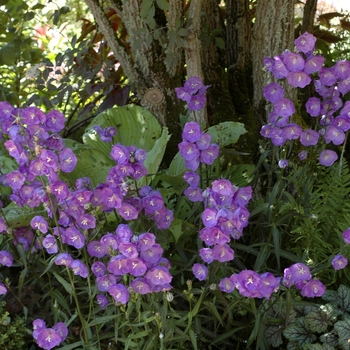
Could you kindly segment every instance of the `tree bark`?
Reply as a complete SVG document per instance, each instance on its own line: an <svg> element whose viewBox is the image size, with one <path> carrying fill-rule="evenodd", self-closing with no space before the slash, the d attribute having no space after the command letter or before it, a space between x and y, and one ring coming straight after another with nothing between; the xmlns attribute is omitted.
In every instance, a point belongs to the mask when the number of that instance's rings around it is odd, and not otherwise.
<svg viewBox="0 0 350 350"><path fill-rule="evenodd" d="M297 34L300 35L304 33L304 32L313 33L314 29L314 23L317 7L317 0L307 0L304 9L302 25L301 29L301 33Z"/></svg>
<svg viewBox="0 0 350 350"><path fill-rule="evenodd" d="M281 54L286 49L293 50L294 32L294 0L265 0L257 2L256 20L254 26L251 54L253 59L253 67L254 97L253 102L255 113L263 124L267 119L267 112L265 108L266 104L263 95L263 90L264 86L274 80L271 74L263 69L263 61L265 56L270 57ZM296 88L291 88L288 84L283 84L285 89L285 96L295 101Z"/></svg>

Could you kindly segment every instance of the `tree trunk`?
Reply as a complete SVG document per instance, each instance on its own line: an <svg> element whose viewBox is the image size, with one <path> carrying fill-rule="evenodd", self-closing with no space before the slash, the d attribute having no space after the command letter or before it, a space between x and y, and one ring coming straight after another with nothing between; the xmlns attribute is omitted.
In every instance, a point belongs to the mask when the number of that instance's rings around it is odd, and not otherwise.
<svg viewBox="0 0 350 350"><path fill-rule="evenodd" d="M256 20L254 25L252 47L251 52L253 59L253 68L254 96L253 103L255 112L262 123L266 123L267 117L267 112L265 108L266 104L263 95L263 90L264 86L274 80L271 74L263 69L263 61L265 56L270 57L281 54L286 49L293 50L294 32L294 0L281 0L277 1L273 0L261 0L257 2ZM283 84L285 89L285 96L295 101L296 88L291 88L288 84Z"/></svg>
<svg viewBox="0 0 350 350"><path fill-rule="evenodd" d="M301 33L296 33L299 35L303 34L305 32L313 33L314 29L314 23L317 7L317 0L307 0L304 9L302 25L301 29Z"/></svg>

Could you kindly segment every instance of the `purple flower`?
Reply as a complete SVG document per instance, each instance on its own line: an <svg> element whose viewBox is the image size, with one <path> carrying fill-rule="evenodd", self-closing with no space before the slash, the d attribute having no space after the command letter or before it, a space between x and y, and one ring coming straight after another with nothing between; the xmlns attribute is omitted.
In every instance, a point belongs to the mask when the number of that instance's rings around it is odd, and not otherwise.
<svg viewBox="0 0 350 350"><path fill-rule="evenodd" d="M46 118L45 125L47 130L49 131L56 132L60 132L64 127L65 122L65 118L63 114L60 112L56 110L53 110L46 114Z"/></svg>
<svg viewBox="0 0 350 350"><path fill-rule="evenodd" d="M219 289L224 292L229 293L233 292L234 288L235 290L235 285L231 279L226 277L226 278L221 279L220 283L219 284Z"/></svg>
<svg viewBox="0 0 350 350"><path fill-rule="evenodd" d="M288 167L288 161L285 159L280 159L278 163L279 168L283 169L284 168Z"/></svg>
<svg viewBox="0 0 350 350"><path fill-rule="evenodd" d="M77 159L73 151L69 148L65 148L60 152L59 157L60 163L60 167L61 171L66 172L64 173L69 173L73 171L77 163Z"/></svg>
<svg viewBox="0 0 350 350"><path fill-rule="evenodd" d="M200 153L199 149L198 149L197 145L187 141L183 141L178 145L181 156L187 161L191 161L199 157Z"/></svg>
<svg viewBox="0 0 350 350"><path fill-rule="evenodd" d="M48 254L54 254L58 252L58 246L56 240L54 236L50 234L49 234L43 239L42 244L42 245L46 250Z"/></svg>
<svg viewBox="0 0 350 350"><path fill-rule="evenodd" d="M115 278L117 277L111 274L109 274L99 277L97 277L96 281L97 283L97 287L99 291L104 292L108 291L111 286L115 284L116 284L117 279Z"/></svg>
<svg viewBox="0 0 350 350"><path fill-rule="evenodd" d="M212 182L212 188L213 192L217 193L222 196L224 196L233 197L236 192L239 189L236 187L234 187L230 181L226 179L219 179L221 180L216 180Z"/></svg>
<svg viewBox="0 0 350 350"><path fill-rule="evenodd" d="M61 253L56 257L55 262L56 265L63 265L69 267L70 267L74 259L67 253Z"/></svg>
<svg viewBox="0 0 350 350"><path fill-rule="evenodd" d="M36 124L45 123L46 117L43 111L36 107L28 107L20 110L20 114L22 121L23 124L30 125Z"/></svg>
<svg viewBox="0 0 350 350"><path fill-rule="evenodd" d="M48 224L45 218L41 216L36 216L31 220L30 224L33 229L38 230L42 233L47 233L48 229Z"/></svg>
<svg viewBox="0 0 350 350"><path fill-rule="evenodd" d="M123 203L120 208L117 209L118 214L124 219L127 220L134 220L138 218L138 210L132 205L127 203Z"/></svg>
<svg viewBox="0 0 350 350"><path fill-rule="evenodd" d="M145 277L148 282L152 285L165 285L171 283L172 278L173 278L171 274L169 273L168 269L162 266L158 266L154 267L148 271Z"/></svg>
<svg viewBox="0 0 350 350"><path fill-rule="evenodd" d="M200 138L196 143L197 147L198 145L199 150L203 151L204 150L208 148L211 142L211 135L208 133L203 133Z"/></svg>
<svg viewBox="0 0 350 350"><path fill-rule="evenodd" d="M283 131L283 129L275 127L274 129L273 127L270 133L271 142L276 146L280 146L284 145L287 139L284 134ZM284 123L284 127L285 126L288 124Z"/></svg>
<svg viewBox="0 0 350 350"><path fill-rule="evenodd" d="M280 116L284 117L288 117L295 113L295 109L294 105L292 101L286 98L282 98L276 102L274 106L274 112L275 112Z"/></svg>
<svg viewBox="0 0 350 350"><path fill-rule="evenodd" d="M334 67L334 74L338 79L343 80L347 79L349 77L350 73L350 62L346 60L341 60L337 62Z"/></svg>
<svg viewBox="0 0 350 350"><path fill-rule="evenodd" d="M300 263L296 263L291 266L290 267L285 269L284 272L283 284L288 287L301 282L306 281L311 279L311 274L309 268L304 264Z"/></svg>
<svg viewBox="0 0 350 350"><path fill-rule="evenodd" d="M157 263L161 257L163 253L163 249L160 245L156 243L147 249L140 251L140 256L147 264L152 265Z"/></svg>
<svg viewBox="0 0 350 350"><path fill-rule="evenodd" d="M289 72L287 68L285 66L280 57L276 56L274 58L275 61L272 67L272 73L277 79L281 79L287 76Z"/></svg>
<svg viewBox="0 0 350 350"><path fill-rule="evenodd" d="M198 280L202 281L206 279L208 274L208 269L205 265L197 263L193 265L192 270L192 271L194 275Z"/></svg>
<svg viewBox="0 0 350 350"><path fill-rule="evenodd" d="M350 75L348 78L340 81L337 86L338 87L338 91L344 96L346 94L350 91Z"/></svg>
<svg viewBox="0 0 350 350"><path fill-rule="evenodd" d="M130 283L130 287L134 290L134 292L144 295L152 292L150 285L147 283L145 278L140 277L135 279Z"/></svg>
<svg viewBox="0 0 350 350"><path fill-rule="evenodd" d="M260 275L261 280L262 278L262 283L260 291L262 297L263 297L269 300L272 293L277 291L279 289L280 281L281 278L275 278L272 273L268 272L265 273Z"/></svg>
<svg viewBox="0 0 350 350"><path fill-rule="evenodd" d="M119 255L115 257L109 262L107 267L108 271L116 276L120 276L125 274L128 273L127 260L129 260L122 255Z"/></svg>
<svg viewBox="0 0 350 350"><path fill-rule="evenodd" d="M0 295L3 295L7 293L7 289L6 286L2 283L0 283Z"/></svg>
<svg viewBox="0 0 350 350"><path fill-rule="evenodd" d="M294 87L298 87L303 88L307 85L309 85L311 81L311 79L309 75L302 71L296 71L288 74L287 77L288 84Z"/></svg>
<svg viewBox="0 0 350 350"><path fill-rule="evenodd" d="M200 180L200 176L195 172L190 172L186 171L183 177L186 182L192 187L197 187L199 184Z"/></svg>
<svg viewBox="0 0 350 350"><path fill-rule="evenodd" d="M37 319L32 322L33 326L33 338L36 339L38 338L38 334L39 334L41 330L46 328L46 324L44 320L40 319Z"/></svg>
<svg viewBox="0 0 350 350"><path fill-rule="evenodd" d="M234 203L239 206L242 207L247 205L249 201L252 197L252 193L253 191L251 186L247 186L238 189L234 196Z"/></svg>
<svg viewBox="0 0 350 350"><path fill-rule="evenodd" d="M122 284L114 284L116 285L112 285L108 290L108 293L111 295L116 302L125 305L129 300L130 294L127 288L127 287Z"/></svg>
<svg viewBox="0 0 350 350"><path fill-rule="evenodd" d="M270 83L264 87L263 92L265 99L273 103L276 103L279 99L283 98L284 94L284 90L280 84L273 82Z"/></svg>
<svg viewBox="0 0 350 350"><path fill-rule="evenodd" d="M216 225L217 223L217 211L213 209L208 208L204 210L202 214L202 221L205 227L212 227Z"/></svg>
<svg viewBox="0 0 350 350"><path fill-rule="evenodd" d="M307 112L313 117L317 117L320 113L321 109L321 102L319 98L315 97L310 97L312 98L309 98L305 105L306 107Z"/></svg>
<svg viewBox="0 0 350 350"><path fill-rule="evenodd" d="M38 346L46 350L49 350L60 344L62 340L61 339L60 335L53 329L49 328L43 328L39 333L37 337L37 342Z"/></svg>
<svg viewBox="0 0 350 350"><path fill-rule="evenodd" d="M287 69L291 72L301 71L304 69L305 63L304 59L303 58L299 53L291 52L286 52L283 56L283 62Z"/></svg>
<svg viewBox="0 0 350 350"><path fill-rule="evenodd" d="M127 259L127 271L133 276L137 277L142 276L146 273L147 269L147 266L143 260L139 258L135 257L136 258L131 258Z"/></svg>
<svg viewBox="0 0 350 350"><path fill-rule="evenodd" d="M342 233L345 243L350 244L350 228L349 228Z"/></svg>
<svg viewBox="0 0 350 350"><path fill-rule="evenodd" d="M196 94L203 86L203 84L201 78L194 76L190 76L186 81L184 85L184 90L193 95L194 94Z"/></svg>
<svg viewBox="0 0 350 350"><path fill-rule="evenodd" d="M118 242L118 244L130 242L131 238L133 234L132 231L128 225L124 224L119 224L116 230L117 244Z"/></svg>
<svg viewBox="0 0 350 350"><path fill-rule="evenodd" d="M348 262L347 258L346 258L342 255L337 255L333 258L332 263L332 265L335 270L339 270L345 268L347 266Z"/></svg>
<svg viewBox="0 0 350 350"><path fill-rule="evenodd" d="M106 271L106 267L104 263L100 261L95 261L91 266L91 270L96 277L100 277L104 275Z"/></svg>
<svg viewBox="0 0 350 350"><path fill-rule="evenodd" d="M186 160L185 158L185 167L193 171L196 171L198 168L200 164L200 162L199 155L198 157L192 160Z"/></svg>
<svg viewBox="0 0 350 350"><path fill-rule="evenodd" d="M97 301L97 303L100 307L102 310L106 309L106 308L108 304L108 300L106 296L102 294L98 294L96 297Z"/></svg>
<svg viewBox="0 0 350 350"><path fill-rule="evenodd" d="M332 143L335 145L340 145L344 142L345 138L345 133L340 129L332 125L331 125L326 128L326 130L325 135L324 135L326 143L334 142Z"/></svg>
<svg viewBox="0 0 350 350"><path fill-rule="evenodd" d="M264 67L265 67L267 71L272 72L272 68L274 64L274 60L272 58L268 57L264 57Z"/></svg>
<svg viewBox="0 0 350 350"><path fill-rule="evenodd" d="M120 144L117 144L113 146L111 151L110 154L111 158L120 164L126 164L129 162L130 154L128 148Z"/></svg>
<svg viewBox="0 0 350 350"><path fill-rule="evenodd" d="M68 329L66 325L62 322L57 322L53 327L53 328L60 337L62 342L63 341L66 339L66 338L68 334Z"/></svg>
<svg viewBox="0 0 350 350"><path fill-rule="evenodd" d="M199 110L203 108L207 100L205 95L198 95L200 94L192 96L188 104L188 108L192 111Z"/></svg>
<svg viewBox="0 0 350 350"><path fill-rule="evenodd" d="M98 241L91 241L87 246L87 251L90 256L93 257L101 258L107 254L107 250L104 244Z"/></svg>
<svg viewBox="0 0 350 350"><path fill-rule="evenodd" d="M217 159L219 155L220 149L219 145L218 145L214 143L210 145L205 150L201 151L200 156L200 161L205 164L210 165Z"/></svg>
<svg viewBox="0 0 350 350"><path fill-rule="evenodd" d="M83 278L87 278L87 277L89 273L87 266L81 261L79 260L75 260L71 263L70 267L73 271L74 275L78 275L82 277Z"/></svg>
<svg viewBox="0 0 350 350"><path fill-rule="evenodd" d="M311 52L314 51L316 40L317 40L316 37L311 34L310 34L307 32L305 32L305 33L298 37L294 42L295 45L297 50L306 54Z"/></svg>
<svg viewBox="0 0 350 350"><path fill-rule="evenodd" d="M326 166L331 166L338 158L338 156L336 152L335 151L326 149L327 150L322 151L318 159L319 159L320 164Z"/></svg>
<svg viewBox="0 0 350 350"><path fill-rule="evenodd" d="M152 233L144 233L140 235L139 234L137 243L138 249L139 251L143 251L148 249L152 247L155 243L155 239L156 239L155 235Z"/></svg>
<svg viewBox="0 0 350 350"><path fill-rule="evenodd" d="M321 55L316 55L308 58L305 64L304 71L304 72L308 74L312 74L319 71L322 67L325 60L325 58Z"/></svg>
<svg viewBox="0 0 350 350"><path fill-rule="evenodd" d="M315 145L318 143L319 136L320 136L318 132L310 129L308 130L303 131L300 137L300 141L302 145L306 146Z"/></svg>
<svg viewBox="0 0 350 350"><path fill-rule="evenodd" d="M11 267L13 264L13 257L11 253L5 250L1 250L3 251L0 251L0 265L7 266L7 267Z"/></svg>
<svg viewBox="0 0 350 350"><path fill-rule="evenodd" d="M314 279L312 280L311 280L304 285L301 290L301 295L305 297L311 298L318 297L322 297L325 292L326 288L323 283L318 280Z"/></svg>
<svg viewBox="0 0 350 350"><path fill-rule="evenodd" d="M303 150L305 151L301 151L298 155L299 159L302 161L306 159L308 155L307 151Z"/></svg>
<svg viewBox="0 0 350 350"><path fill-rule="evenodd" d="M234 251L226 244L216 244L212 249L212 253L213 259L218 261L220 262L224 262L229 261L234 259Z"/></svg>
<svg viewBox="0 0 350 350"><path fill-rule="evenodd" d="M193 143L199 141L201 137L202 133L200 125L196 122L187 122L184 127L182 134L183 141L184 140Z"/></svg>
<svg viewBox="0 0 350 350"><path fill-rule="evenodd" d="M330 68L323 68L319 71L318 75L319 74L321 84L325 86L332 86L336 83L337 79Z"/></svg>
<svg viewBox="0 0 350 350"><path fill-rule="evenodd" d="M21 187L22 187L25 181L25 177L20 171L16 170L12 172L5 175L5 184L11 187L14 192L19 191Z"/></svg>
<svg viewBox="0 0 350 350"><path fill-rule="evenodd" d="M92 229L96 227L96 219L93 215L89 214L84 214L78 217L80 218L77 219L77 223L80 228L84 230Z"/></svg>
<svg viewBox="0 0 350 350"><path fill-rule="evenodd" d="M210 248L202 248L199 250L199 254L203 261L209 264L214 260L212 254L212 249Z"/></svg>
<svg viewBox="0 0 350 350"><path fill-rule="evenodd" d="M184 192L185 196L192 202L201 202L205 199L204 198L202 194L202 190L200 188L196 187L188 187Z"/></svg>
<svg viewBox="0 0 350 350"><path fill-rule="evenodd" d="M83 234L77 229L74 227L69 227L65 232L66 243L76 248L77 249L81 249L85 244L85 238Z"/></svg>
<svg viewBox="0 0 350 350"><path fill-rule="evenodd" d="M191 98L191 94L183 88L181 87L176 87L175 90L176 94L179 99L188 103L189 102Z"/></svg>
<svg viewBox="0 0 350 350"><path fill-rule="evenodd" d="M287 139L290 140L298 139L301 135L302 133L302 129L299 125L295 124L289 124L285 126L282 131L282 136Z"/></svg>
<svg viewBox="0 0 350 350"><path fill-rule="evenodd" d="M66 199L68 197L69 191L68 187L66 183L62 181L57 181L53 183L50 186L51 193L55 195L57 199L62 200Z"/></svg>
<svg viewBox="0 0 350 350"><path fill-rule="evenodd" d="M237 275L236 276L236 287L241 295L247 297L252 298L259 297L260 299L261 295L260 290L262 286L262 280L260 276L254 271L248 270L243 270ZM231 278L232 281L232 275L230 278Z"/></svg>

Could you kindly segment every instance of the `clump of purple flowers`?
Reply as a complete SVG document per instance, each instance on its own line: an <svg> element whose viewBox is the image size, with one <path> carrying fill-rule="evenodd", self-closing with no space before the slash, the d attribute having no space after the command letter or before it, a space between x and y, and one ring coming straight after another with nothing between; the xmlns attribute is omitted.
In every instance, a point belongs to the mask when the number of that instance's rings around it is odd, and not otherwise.
<svg viewBox="0 0 350 350"><path fill-rule="evenodd" d="M292 122L291 118L295 111L294 102L284 97L284 90L281 85L275 82L269 83L264 89L264 97L272 104L273 108L269 116L268 124L264 125L261 130L261 136L270 139L274 146L282 146L289 140L295 140L299 139L301 144L306 147L313 147L321 143L321 151L318 159L321 165L330 166L338 159L337 153L330 149L324 149L323 145L332 144L336 146L344 144L345 134L350 128L350 105L348 100L344 105L342 99L350 90L350 62L346 60L339 61L333 67L327 68L323 67L325 58L314 53L316 40L314 36L306 32L295 40L296 52L284 51L282 55L264 59L265 68L277 79L286 79L290 86L303 88L313 82L317 96L309 98L305 105L307 113L313 118L317 118L320 128L316 130L311 129L305 130L300 126ZM301 161L307 157L307 151L300 156Z"/></svg>
<svg viewBox="0 0 350 350"><path fill-rule="evenodd" d="M194 111L199 110L203 108L206 102L206 98L205 93L209 86L203 84L201 79L195 76L191 76L193 77L188 78L185 83L183 87L178 87L174 89L178 98L186 102L189 110Z"/></svg>
<svg viewBox="0 0 350 350"><path fill-rule="evenodd" d="M68 328L63 322L59 322L51 328L47 328L45 321L41 319L37 319L33 321L33 338L37 341L37 345L41 348L46 349L44 350L49 350L57 346L65 340L68 334Z"/></svg>

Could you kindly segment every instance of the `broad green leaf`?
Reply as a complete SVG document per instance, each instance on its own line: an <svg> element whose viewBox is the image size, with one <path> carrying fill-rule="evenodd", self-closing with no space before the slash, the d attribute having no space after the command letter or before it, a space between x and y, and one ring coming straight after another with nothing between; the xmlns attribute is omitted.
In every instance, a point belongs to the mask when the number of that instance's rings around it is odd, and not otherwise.
<svg viewBox="0 0 350 350"><path fill-rule="evenodd" d="M337 333L339 337L339 342L342 348L343 349L347 349L349 348L350 330L350 319L348 318L342 321L339 321L334 324L334 328Z"/></svg>
<svg viewBox="0 0 350 350"><path fill-rule="evenodd" d="M169 9L169 3L165 0L156 0L157 6L161 9L165 11L168 11Z"/></svg>
<svg viewBox="0 0 350 350"><path fill-rule="evenodd" d="M71 182L74 183L76 179L84 177L89 176L91 180L93 186L97 186L97 185L106 181L106 177L110 168L114 166L115 162L110 158L108 158L98 150L86 145L77 142L66 138L65 142L66 146L72 149L78 160L77 164L74 170L70 173L66 175Z"/></svg>
<svg viewBox="0 0 350 350"><path fill-rule="evenodd" d="M312 332L317 333L315 332L321 333L326 331L328 327L328 326L332 325L332 321L334 318L334 314L332 306L328 304L327 307L322 309L320 308L312 312L308 313L305 317L305 326Z"/></svg>
<svg viewBox="0 0 350 350"><path fill-rule="evenodd" d="M338 345L338 338L336 333L335 333L333 329L331 332L322 334L320 337L321 342L325 345L331 346L334 347Z"/></svg>
<svg viewBox="0 0 350 350"><path fill-rule="evenodd" d="M239 187L244 187L249 185L249 184L253 179L253 173L255 169L255 165L251 164L236 164L229 168L223 173L223 177L228 179L234 184Z"/></svg>
<svg viewBox="0 0 350 350"><path fill-rule="evenodd" d="M37 215L46 216L47 214L46 210L33 209L28 207L20 207L13 203L10 203L7 207L2 209L4 215L10 227L14 228L18 227L27 226L29 225L32 218Z"/></svg>
<svg viewBox="0 0 350 350"><path fill-rule="evenodd" d="M122 145L129 146L133 145L139 148L145 149L147 152L151 150L156 142L162 135L162 129L159 123L153 114L140 106L132 105L121 107L114 107L103 112L98 115L87 128L83 138L84 143L98 150L105 155L109 155L112 145L116 143L121 143ZM111 126L116 127L117 133L113 138L113 143L101 141L94 128L94 126L100 126L104 128Z"/></svg>
<svg viewBox="0 0 350 350"><path fill-rule="evenodd" d="M168 133L168 129L164 127L161 136L157 139L152 148L147 154L144 164L148 171L149 176L142 178L137 182L139 186L145 185L149 185L149 184L155 176L158 170L164 155L167 143L171 136Z"/></svg>
<svg viewBox="0 0 350 350"><path fill-rule="evenodd" d="M182 229L183 220L175 218L171 224L171 225L169 228L169 229L173 235L174 239L176 244L180 238L183 234L184 233Z"/></svg>
<svg viewBox="0 0 350 350"><path fill-rule="evenodd" d="M265 336L268 342L268 343L272 345L272 347L277 348L283 343L282 336L283 329L281 325L267 325L265 328Z"/></svg>
<svg viewBox="0 0 350 350"><path fill-rule="evenodd" d="M347 315L350 311L350 289L343 285L340 285L337 292L333 291L328 291L328 289L322 297L322 299L327 301L332 304L335 308L339 309L342 313Z"/></svg>
<svg viewBox="0 0 350 350"><path fill-rule="evenodd" d="M306 345L306 344L311 343L316 340L317 337L306 329L304 321L304 318L298 318L295 323L294 323L290 325L285 329L283 333L285 337L289 339L294 345L296 345L301 348Z"/></svg>

